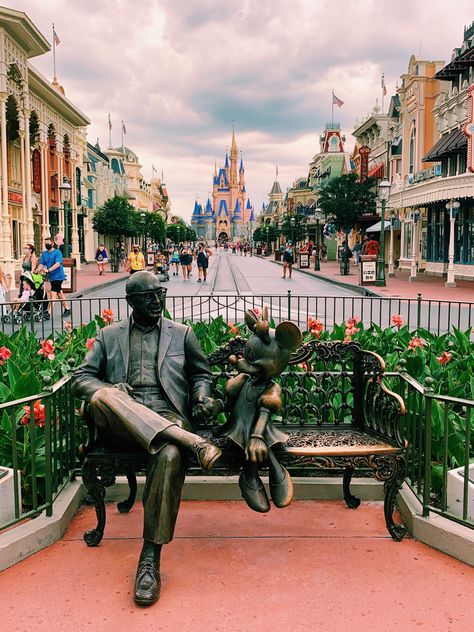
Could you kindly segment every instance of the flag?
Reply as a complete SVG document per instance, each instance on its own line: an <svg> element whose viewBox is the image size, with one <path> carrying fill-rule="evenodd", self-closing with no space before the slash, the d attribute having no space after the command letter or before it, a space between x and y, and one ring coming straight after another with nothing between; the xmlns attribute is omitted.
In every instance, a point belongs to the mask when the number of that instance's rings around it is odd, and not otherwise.
<svg viewBox="0 0 474 632"><path fill-rule="evenodd" d="M344 102L341 100L333 93L333 97L332 102L333 105L337 105L338 107L342 107L343 104L344 106Z"/></svg>
<svg viewBox="0 0 474 632"><path fill-rule="evenodd" d="M60 39L57 34L53 26L53 37L54 43L56 46L60 44Z"/></svg>
<svg viewBox="0 0 474 632"><path fill-rule="evenodd" d="M109 132L112 128L112 125L110 115L109 113L108 118L108 122Z"/></svg>
<svg viewBox="0 0 474 632"><path fill-rule="evenodd" d="M122 119L122 130L125 135L127 133L126 130L125 124L124 123Z"/></svg>
<svg viewBox="0 0 474 632"><path fill-rule="evenodd" d="M382 74L381 81L381 86L383 94L383 96L385 96L387 95L387 91L384 78L384 74Z"/></svg>

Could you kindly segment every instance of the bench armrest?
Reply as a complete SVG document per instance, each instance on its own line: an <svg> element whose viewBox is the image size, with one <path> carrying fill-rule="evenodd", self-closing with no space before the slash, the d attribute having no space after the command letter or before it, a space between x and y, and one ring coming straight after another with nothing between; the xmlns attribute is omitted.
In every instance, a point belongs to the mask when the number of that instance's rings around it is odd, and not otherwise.
<svg viewBox="0 0 474 632"><path fill-rule="evenodd" d="M365 376L365 380L363 396L363 422L366 429L390 440L395 442L399 447L404 449L408 446L408 442L402 437L400 427L400 417L406 413L405 403L401 396L393 392L385 385L384 380L383 371L385 368L385 363L379 355L373 352L364 351L364 354L369 354L376 357L380 363L380 372L371 372L371 374Z"/></svg>

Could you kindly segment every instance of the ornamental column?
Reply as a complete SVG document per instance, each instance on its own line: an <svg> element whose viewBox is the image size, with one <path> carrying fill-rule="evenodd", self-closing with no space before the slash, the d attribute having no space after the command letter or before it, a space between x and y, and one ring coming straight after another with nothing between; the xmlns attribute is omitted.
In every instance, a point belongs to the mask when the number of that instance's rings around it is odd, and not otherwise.
<svg viewBox="0 0 474 632"><path fill-rule="evenodd" d="M47 172L47 143L43 140L40 139L39 145L41 157L41 195L42 217L42 241L51 236L50 233L51 231L49 221L48 193Z"/></svg>
<svg viewBox="0 0 474 632"><path fill-rule="evenodd" d="M12 262L12 242L11 223L8 204L8 174L7 151L7 130L6 109L7 93L0 93L0 133L2 173L2 227L1 225L2 259L6 264L4 272L11 274L14 283L13 265Z"/></svg>
<svg viewBox="0 0 474 632"><path fill-rule="evenodd" d="M26 190L26 242L33 244L34 242L34 220L33 215L32 192L31 158L30 135L30 111L25 109L24 113L25 121L25 181L26 179L24 190Z"/></svg>
<svg viewBox="0 0 474 632"><path fill-rule="evenodd" d="M25 142L24 119L23 114L19 113L19 129L20 151L20 169L21 177L22 199L22 206L20 222L20 248L19 256L21 259L21 253L22 249L28 241L26 233L26 187L25 164Z"/></svg>
<svg viewBox="0 0 474 632"><path fill-rule="evenodd" d="M79 234L77 216L77 199L76 176L76 161L71 161L71 183L72 187L71 192L71 203L72 225L72 232L71 236L72 248L71 255L76 261L76 266L77 270L81 270L81 256L79 244Z"/></svg>

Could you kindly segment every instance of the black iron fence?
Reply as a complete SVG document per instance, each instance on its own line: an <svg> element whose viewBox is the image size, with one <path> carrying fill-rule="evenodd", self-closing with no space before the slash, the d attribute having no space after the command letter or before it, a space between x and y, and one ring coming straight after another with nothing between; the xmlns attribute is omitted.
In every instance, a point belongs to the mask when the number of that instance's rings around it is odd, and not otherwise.
<svg viewBox="0 0 474 632"><path fill-rule="evenodd" d="M367 328L373 323L383 328L392 326L392 315L400 315L411 330L423 328L437 335L446 333L454 326L464 331L474 326L474 292L473 288L473 302L438 300L424 300L420 294L417 299L354 296L340 297L303 296L292 294L290 290L284 295L228 295L222 294L187 296L167 296L166 308L171 318L177 321L210 321L219 316L229 323L243 323L245 310L254 307L261 309L264 304L268 307L270 316L274 321L291 320L305 330L309 316L319 318L326 329L332 330L335 324L339 324L357 315ZM42 304L34 303L27 305L29 309L19 308L13 303L0 304L0 329L9 335L23 325L28 326L39 337L43 338L60 331L88 322L107 311L115 321L129 316L130 309L124 297L105 298L78 298L70 300L71 314L64 317L60 301L53 301L45 314Z"/></svg>

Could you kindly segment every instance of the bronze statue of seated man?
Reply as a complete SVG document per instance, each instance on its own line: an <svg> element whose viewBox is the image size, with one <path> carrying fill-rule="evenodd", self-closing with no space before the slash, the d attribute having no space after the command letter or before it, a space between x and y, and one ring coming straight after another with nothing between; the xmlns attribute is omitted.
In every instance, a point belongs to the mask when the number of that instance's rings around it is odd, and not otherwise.
<svg viewBox="0 0 474 632"><path fill-rule="evenodd" d="M115 446L126 448L138 444L151 454L143 498L144 514L143 546L139 561L135 584L135 603L142 605L151 605L159 598L161 585L160 578L160 557L162 545L172 541L189 454L194 452L203 470L210 470L221 454L220 448L193 433L192 418L203 421L214 413L215 401L211 398L212 378L208 363L191 328L165 318L162 314L166 291L154 274L142 270L131 276L126 285L126 299L132 310L131 317L104 328L73 377L73 394L90 402L92 414L101 435Z"/></svg>

